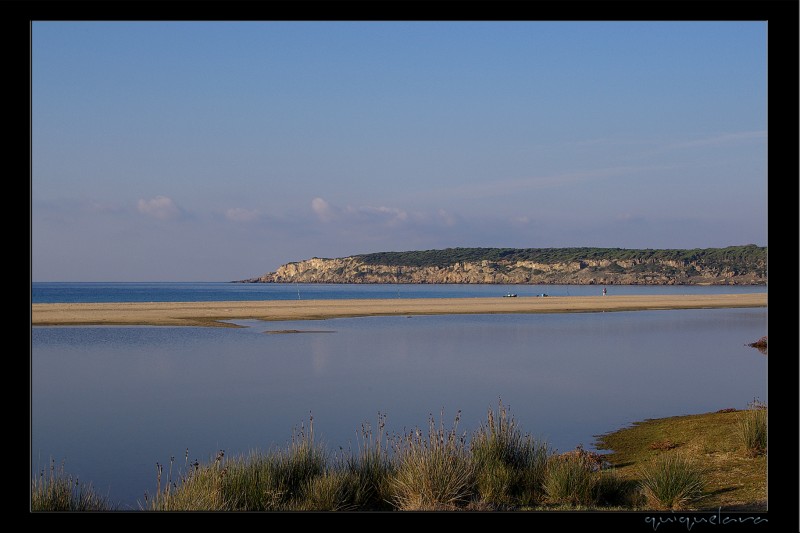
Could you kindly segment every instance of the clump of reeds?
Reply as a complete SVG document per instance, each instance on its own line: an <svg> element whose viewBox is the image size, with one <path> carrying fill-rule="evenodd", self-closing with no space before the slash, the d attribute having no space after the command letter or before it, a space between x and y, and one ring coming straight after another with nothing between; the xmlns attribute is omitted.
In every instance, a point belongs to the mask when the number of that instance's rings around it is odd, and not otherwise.
<svg viewBox="0 0 800 533"><path fill-rule="evenodd" d="M500 400L496 414L491 408L487 414L487 421L481 425L471 438L470 448L471 456L475 471L477 495L480 501L501 506L510 505L533 505L541 500L548 456L547 443L538 443L529 434L523 434L514 418Z"/></svg>
<svg viewBox="0 0 800 533"><path fill-rule="evenodd" d="M147 510L170 511L198 511L202 510L215 511L227 509L222 500L222 479L225 474L221 466L224 459L224 451L220 450L211 464L202 465L196 460L189 462L189 453L186 449L184 469L181 473L174 471L175 457L170 457L170 463L165 479L164 474L164 465L156 462L156 473L157 485L155 493L151 495L145 491L143 508Z"/></svg>
<svg viewBox="0 0 800 533"><path fill-rule="evenodd" d="M767 405L756 399L748 405L748 409L743 412L741 417L738 422L738 429L741 441L748 455L754 457L766 453L767 447Z"/></svg>
<svg viewBox="0 0 800 533"><path fill-rule="evenodd" d="M81 483L78 478L66 473L63 463L56 468L54 459L51 459L49 470L47 474L43 468L38 474L32 477L30 510L35 512L44 511L109 511L114 510L114 506L106 498L99 495L95 492L90 484Z"/></svg>
<svg viewBox="0 0 800 533"><path fill-rule="evenodd" d="M592 506L598 501L600 486L602 462L593 454L584 450L580 446L574 451L551 456L547 463L546 473L543 486L547 501L554 504L566 504L576 506Z"/></svg>
<svg viewBox="0 0 800 533"><path fill-rule="evenodd" d="M375 433L369 423L363 423L357 436L357 451L344 451L322 476L312 478L303 492L302 499L296 502L297 509L322 511L353 510L392 510L389 481L394 471L394 466L388 454L389 445L384 433L386 418L385 414L378 413L377 431Z"/></svg>
<svg viewBox="0 0 800 533"><path fill-rule="evenodd" d="M356 508L370 510L384 510L391 509L391 490L389 482L395 471L395 466L389 455L389 444L385 433L386 415L378 412L377 432L373 433L372 427L368 423L362 424L355 455L349 454L342 462L342 468L346 474L350 489L350 499L348 503Z"/></svg>
<svg viewBox="0 0 800 533"><path fill-rule="evenodd" d="M325 511L358 510L357 506L352 503L356 498L358 481L345 471L332 469L327 471L320 475L309 478L302 489L302 499L295 500L294 505L295 510L310 511Z"/></svg>
<svg viewBox="0 0 800 533"><path fill-rule="evenodd" d="M444 429L443 416L438 427L431 415L427 434L418 428L395 439L396 470L389 483L392 493L392 501L399 510L450 510L464 507L469 501L473 493L474 469L467 450L466 435L458 433L459 411L451 429Z"/></svg>
<svg viewBox="0 0 800 533"><path fill-rule="evenodd" d="M704 472L694 461L677 452L668 452L657 456L648 464L641 469L640 487L648 506L660 510L677 510L684 509L703 495L704 487Z"/></svg>
<svg viewBox="0 0 800 533"><path fill-rule="evenodd" d="M304 505L304 494L313 486L312 479L326 475L327 469L327 455L322 448L314 443L312 418L308 434L304 427L293 432L291 444L285 449L278 449L265 453L254 451L247 456L226 460L223 451L219 452L211 465L201 465L196 461L189 463L187 450L187 469L177 482L172 480L172 459L166 487L161 490L161 469L158 470L158 487L153 498L145 497L145 508L153 510L267 511L295 509Z"/></svg>

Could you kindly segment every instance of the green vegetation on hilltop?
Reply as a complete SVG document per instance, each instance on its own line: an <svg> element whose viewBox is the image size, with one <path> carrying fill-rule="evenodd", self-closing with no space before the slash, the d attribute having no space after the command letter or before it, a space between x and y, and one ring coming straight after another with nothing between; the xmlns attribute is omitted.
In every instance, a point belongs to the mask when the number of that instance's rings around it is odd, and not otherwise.
<svg viewBox="0 0 800 533"><path fill-rule="evenodd" d="M721 248L689 249L636 249L579 247L573 248L451 248L436 250L373 253L354 256L367 265L431 267L445 267L461 262L478 262L482 261L503 262L529 261L543 263L567 263L576 261L597 260L619 261L634 260L643 262L658 261L676 261L688 264L694 263L708 267L719 267L734 266L738 268L764 272L766 268L767 248L750 245Z"/></svg>

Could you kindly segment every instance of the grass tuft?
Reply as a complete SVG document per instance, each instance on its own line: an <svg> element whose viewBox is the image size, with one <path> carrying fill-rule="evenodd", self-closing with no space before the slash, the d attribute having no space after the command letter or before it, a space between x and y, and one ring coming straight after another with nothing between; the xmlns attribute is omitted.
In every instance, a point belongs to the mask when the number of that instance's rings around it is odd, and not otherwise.
<svg viewBox="0 0 800 533"><path fill-rule="evenodd" d="M457 429L460 416L460 410L451 429L445 429L442 420L437 428L433 415L429 420L429 428L426 435L418 428L408 434L397 438L394 443L397 460L397 468L389 483L392 493L392 501L399 510L454 510L467 505L473 492L474 478L473 466L467 452L466 435L459 434Z"/></svg>
<svg viewBox="0 0 800 533"><path fill-rule="evenodd" d="M472 436L470 448L473 465L475 470L477 494L481 501L501 506L510 505L533 505L541 501L544 493L543 487L548 455L547 445L535 441L530 435L522 433L516 421L500 400L496 414L491 408L487 414L487 420Z"/></svg>
<svg viewBox="0 0 800 533"><path fill-rule="evenodd" d="M358 484L357 480L346 472L335 470L331 470L321 475L309 478L302 489L303 496L301 501L297 501L293 504L298 510L309 511L341 511L352 510L358 508L351 503L354 499L355 488Z"/></svg>
<svg viewBox="0 0 800 533"><path fill-rule="evenodd" d="M601 474L597 462L591 455L579 447L576 451L552 456L548 460L544 485L544 491L548 502L552 504L564 504L576 506L593 506L598 501Z"/></svg>
<svg viewBox="0 0 800 533"><path fill-rule="evenodd" d="M392 508L389 479L394 475L395 467L388 454L389 450L389 445L384 432L386 420L386 415L378 412L377 433L373 433L372 427L368 424L362 424L358 442L358 449L355 455L351 453L343 462L343 469L347 474L351 487L349 503L354 507L365 510L388 510Z"/></svg>
<svg viewBox="0 0 800 533"><path fill-rule="evenodd" d="M765 454L767 450L767 405L755 399L742 414L737 426L742 444L748 456L753 457Z"/></svg>
<svg viewBox="0 0 800 533"><path fill-rule="evenodd" d="M704 495L704 472L694 461L683 455L676 452L669 452L655 457L651 462L641 469L640 487L649 507L660 510L678 510L685 509Z"/></svg>
<svg viewBox="0 0 800 533"><path fill-rule="evenodd" d="M305 504L303 496L312 484L311 480L326 473L327 455L323 449L313 442L313 417L307 434L304 427L294 431L291 443L286 449L265 453L254 451L247 456L226 460L221 450L211 464L201 465L196 461L189 464L187 451L187 469L177 482L171 480L171 472L165 488L161 490L161 470L158 464L158 487L153 498L146 497L145 508L151 510L178 511L275 511L302 508Z"/></svg>

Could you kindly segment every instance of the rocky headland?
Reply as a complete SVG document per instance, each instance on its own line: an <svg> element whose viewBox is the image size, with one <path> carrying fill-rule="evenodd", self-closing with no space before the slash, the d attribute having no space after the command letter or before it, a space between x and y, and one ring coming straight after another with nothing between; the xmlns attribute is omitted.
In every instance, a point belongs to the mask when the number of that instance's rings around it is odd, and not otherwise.
<svg viewBox="0 0 800 533"><path fill-rule="evenodd" d="M538 284L611 285L615 284L646 285L767 285L767 247L748 246L683 250L643 250L612 248L542 248L538 249L460 248L406 252L386 252L337 258L313 258L284 264L275 271L253 278L239 281L251 283L338 283L359 284L382 283L437 284Z"/></svg>

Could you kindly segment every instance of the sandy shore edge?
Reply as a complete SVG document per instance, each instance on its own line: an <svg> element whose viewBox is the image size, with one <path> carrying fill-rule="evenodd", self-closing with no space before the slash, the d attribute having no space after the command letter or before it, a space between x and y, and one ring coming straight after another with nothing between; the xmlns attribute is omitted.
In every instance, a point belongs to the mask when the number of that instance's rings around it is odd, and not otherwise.
<svg viewBox="0 0 800 533"><path fill-rule="evenodd" d="M503 297L410 299L362 299L338 300L194 302L31 304L31 325L147 325L236 327L221 320L254 319L267 321L310 320L349 317L405 315L492 314L634 311L638 310L767 307L767 293L750 293L744 294L589 296L507 298Z"/></svg>

